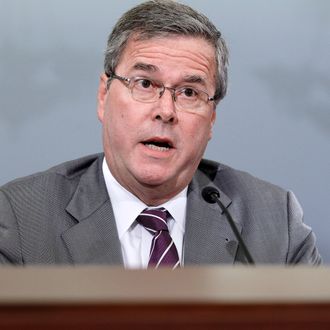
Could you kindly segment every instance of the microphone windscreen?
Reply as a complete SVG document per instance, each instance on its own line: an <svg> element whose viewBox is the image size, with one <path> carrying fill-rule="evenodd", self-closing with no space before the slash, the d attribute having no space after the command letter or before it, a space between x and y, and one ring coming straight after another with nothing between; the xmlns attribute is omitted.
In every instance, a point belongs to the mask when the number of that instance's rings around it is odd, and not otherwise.
<svg viewBox="0 0 330 330"><path fill-rule="evenodd" d="M202 196L205 201L209 203L214 204L215 203L217 198L220 198L220 194L218 190L216 188L212 187L205 187L202 191Z"/></svg>

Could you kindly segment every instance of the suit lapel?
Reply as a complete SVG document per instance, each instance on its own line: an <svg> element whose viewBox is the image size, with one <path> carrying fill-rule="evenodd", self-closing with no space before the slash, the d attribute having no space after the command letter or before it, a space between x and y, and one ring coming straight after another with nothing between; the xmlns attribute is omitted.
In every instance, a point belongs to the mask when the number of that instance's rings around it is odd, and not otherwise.
<svg viewBox="0 0 330 330"><path fill-rule="evenodd" d="M114 216L111 204L106 188L102 172L102 163L103 157L99 157L81 177L80 181L74 194L66 209L69 214L76 219L77 223L61 235L72 257L74 263L117 264L123 264L121 249L119 240Z"/></svg>
<svg viewBox="0 0 330 330"><path fill-rule="evenodd" d="M217 204L210 204L204 201L201 195L203 188L207 186L211 186L215 187L210 178L200 171L197 171L189 187L188 194L186 224L185 236L184 255L185 265L196 264L203 264L234 263L238 245L238 243L224 214L222 214ZM220 198L222 202L226 207L230 207L232 201L220 190ZM241 232L241 225L237 222L236 225Z"/></svg>
<svg viewBox="0 0 330 330"><path fill-rule="evenodd" d="M73 197L67 206L66 211L76 220L76 224L62 234L62 238L69 251L74 263L104 264L123 265L121 248L112 207L106 188L102 172L102 163L103 157L99 157L82 176ZM185 265L200 264L234 263L238 244L225 216L220 210L216 204L210 204L204 201L201 195L202 189L207 186L214 186L210 173L205 174L198 169L188 189L188 194L186 224L184 244L184 257ZM232 201L220 190L222 204L230 208ZM240 231L242 227L240 223L235 223ZM232 211L234 219L238 219Z"/></svg>

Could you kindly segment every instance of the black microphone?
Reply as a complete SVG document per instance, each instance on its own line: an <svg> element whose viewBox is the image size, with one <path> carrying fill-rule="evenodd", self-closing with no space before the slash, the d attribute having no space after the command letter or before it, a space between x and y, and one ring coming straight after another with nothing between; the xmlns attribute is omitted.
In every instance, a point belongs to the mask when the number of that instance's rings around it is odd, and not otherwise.
<svg viewBox="0 0 330 330"><path fill-rule="evenodd" d="M216 188L212 187L205 187L202 191L202 196L206 202L210 203L211 204L217 203L221 209L223 213L225 213L227 219L230 225L232 230L236 237L242 249L249 265L254 265L255 263L238 230L231 215L227 209L220 200L220 194L218 190Z"/></svg>

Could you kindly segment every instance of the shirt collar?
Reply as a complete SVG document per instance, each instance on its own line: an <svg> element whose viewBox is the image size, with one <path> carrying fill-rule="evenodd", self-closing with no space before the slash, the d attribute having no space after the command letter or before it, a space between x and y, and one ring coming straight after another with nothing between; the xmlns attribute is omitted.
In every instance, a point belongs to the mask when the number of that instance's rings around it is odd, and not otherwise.
<svg viewBox="0 0 330 330"><path fill-rule="evenodd" d="M114 177L110 171L105 159L103 159L102 169L107 189L111 202L116 222L119 238L121 238L132 226L138 215L148 206L121 185ZM188 186L178 194L165 203L157 207L163 207L167 209L180 228L183 233L184 232L185 226L187 195Z"/></svg>

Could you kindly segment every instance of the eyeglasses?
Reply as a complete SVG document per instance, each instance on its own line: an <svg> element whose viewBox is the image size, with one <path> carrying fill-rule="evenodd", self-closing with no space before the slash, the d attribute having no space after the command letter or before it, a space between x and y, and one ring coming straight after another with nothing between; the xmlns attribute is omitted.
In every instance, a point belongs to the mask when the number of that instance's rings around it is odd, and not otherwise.
<svg viewBox="0 0 330 330"><path fill-rule="evenodd" d="M176 105L176 108L183 111L199 113L205 111L205 106L209 101L214 101L214 97L211 97L205 92L190 86L185 86L177 88L167 87L160 82L146 77L136 77L128 78L116 75L115 73L111 73L106 75L108 76L107 88L109 88L112 79L119 79L130 91L133 99L139 102L146 103L151 103L155 102L162 97L166 89L170 91L172 98Z"/></svg>

